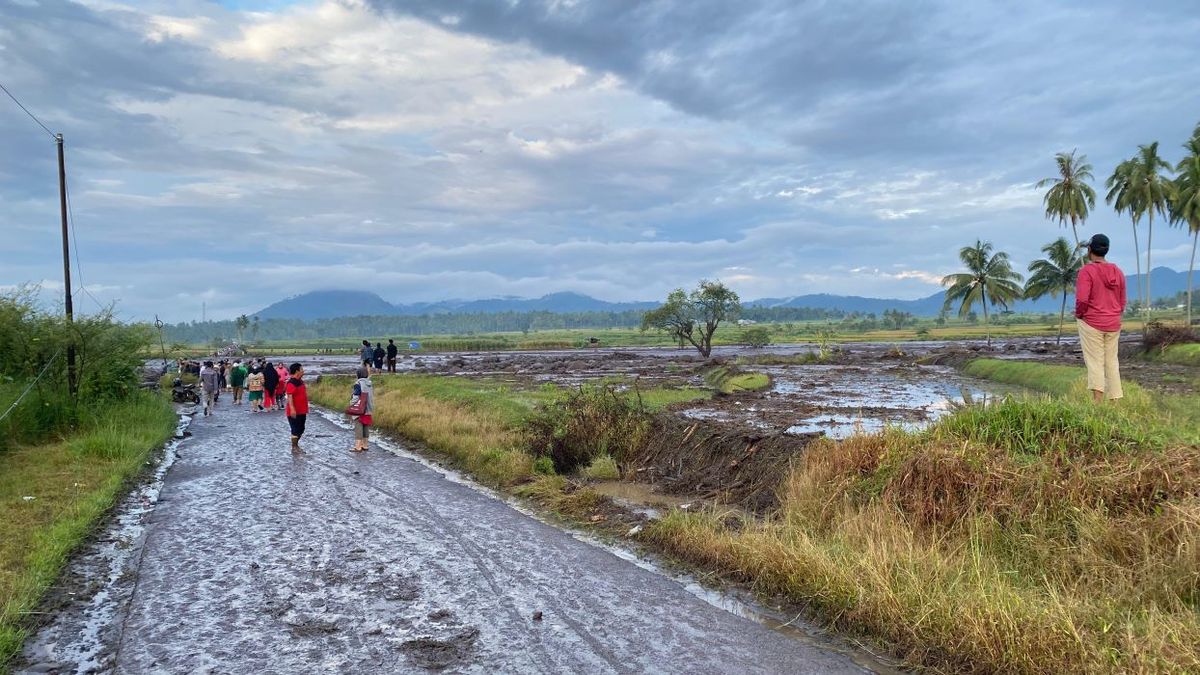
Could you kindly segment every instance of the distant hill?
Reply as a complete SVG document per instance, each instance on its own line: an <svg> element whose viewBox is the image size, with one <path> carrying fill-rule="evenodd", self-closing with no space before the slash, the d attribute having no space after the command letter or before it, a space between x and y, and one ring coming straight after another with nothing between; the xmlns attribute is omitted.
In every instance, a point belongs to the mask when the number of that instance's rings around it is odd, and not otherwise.
<svg viewBox="0 0 1200 675"><path fill-rule="evenodd" d="M571 292L559 292L532 299L524 299L511 296L476 300L449 300L436 302L393 305L372 292L327 290L307 293L276 302L256 314L262 319L325 319L346 316L417 316L431 314L519 313L541 311L556 313L597 312L620 312L653 308L660 303L652 301L614 303ZM940 291L927 297L914 300L887 299L826 294L811 294L779 298L765 298L745 302L746 306L808 308L879 314L892 308L919 316L935 316L941 311L944 294ZM1153 298L1171 296L1186 289L1186 273L1159 266L1150 275ZM1011 309L1016 312L1058 313L1062 296L1057 299L1046 297L1036 301L1018 301ZM1127 275L1127 287L1131 300L1137 295L1137 275ZM1068 312L1073 300L1068 297Z"/></svg>
<svg viewBox="0 0 1200 675"><path fill-rule="evenodd" d="M308 320L332 318L343 316L387 315L396 313L396 308L372 292L340 290L323 290L310 292L288 298L272 304L256 313L260 319L299 319Z"/></svg>

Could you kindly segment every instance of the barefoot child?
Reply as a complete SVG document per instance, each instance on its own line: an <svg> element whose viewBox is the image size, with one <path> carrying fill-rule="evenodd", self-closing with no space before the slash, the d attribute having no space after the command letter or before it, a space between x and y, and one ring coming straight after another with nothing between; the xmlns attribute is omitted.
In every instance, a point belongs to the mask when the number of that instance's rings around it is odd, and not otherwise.
<svg viewBox="0 0 1200 675"><path fill-rule="evenodd" d="M374 403L372 382L369 378L369 371L367 367L362 366L357 369L357 379L352 390L352 404L365 396L366 404L363 414L353 417L355 436L355 445L352 451L357 452L367 451L369 443L369 428L372 424L373 404Z"/></svg>
<svg viewBox="0 0 1200 675"><path fill-rule="evenodd" d="M300 363L292 363L289 369L291 376L286 385L286 412L291 433L292 450L294 454L301 452L299 442L304 432L306 419L309 407L306 389L303 379L304 370Z"/></svg>

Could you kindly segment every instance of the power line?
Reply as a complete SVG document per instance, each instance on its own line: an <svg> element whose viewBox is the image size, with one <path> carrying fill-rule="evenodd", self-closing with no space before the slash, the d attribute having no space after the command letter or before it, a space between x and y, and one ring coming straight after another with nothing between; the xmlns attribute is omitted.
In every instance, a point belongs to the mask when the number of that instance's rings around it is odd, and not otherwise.
<svg viewBox="0 0 1200 675"><path fill-rule="evenodd" d="M28 109L0 82L0 90L2 90L36 123L49 135L52 140L55 140L55 134L44 124Z"/></svg>
<svg viewBox="0 0 1200 675"><path fill-rule="evenodd" d="M46 363L36 378L28 384L22 393L18 397L0 417L0 422L3 422L16 408L22 401L29 392L42 378L46 373L51 365L57 358L61 352L61 347Z"/></svg>
<svg viewBox="0 0 1200 675"><path fill-rule="evenodd" d="M68 180L66 192L66 199L68 208L69 224L73 235L72 240L72 244L74 251L76 272L79 280L79 287L97 306L102 312L106 307L91 294L87 288L82 275L82 270L78 248L78 236L75 217L73 211ZM73 297L76 291L71 291Z"/></svg>

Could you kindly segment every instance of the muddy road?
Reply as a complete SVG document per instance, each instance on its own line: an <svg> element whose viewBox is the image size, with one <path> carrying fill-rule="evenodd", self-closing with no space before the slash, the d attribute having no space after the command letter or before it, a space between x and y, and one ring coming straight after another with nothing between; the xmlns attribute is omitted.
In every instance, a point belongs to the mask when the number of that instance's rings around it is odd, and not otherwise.
<svg viewBox="0 0 1200 675"><path fill-rule="evenodd" d="M303 455L292 457L283 413L251 414L222 397L214 416L194 419L157 496L136 496L142 529L121 546L128 553L106 574L74 589L58 617L29 642L17 672L227 673L563 672L816 673L869 673L869 662L823 643L801 640L715 606L674 578L530 516L490 494L412 458L378 449L355 456L349 431L316 413L310 416Z"/></svg>

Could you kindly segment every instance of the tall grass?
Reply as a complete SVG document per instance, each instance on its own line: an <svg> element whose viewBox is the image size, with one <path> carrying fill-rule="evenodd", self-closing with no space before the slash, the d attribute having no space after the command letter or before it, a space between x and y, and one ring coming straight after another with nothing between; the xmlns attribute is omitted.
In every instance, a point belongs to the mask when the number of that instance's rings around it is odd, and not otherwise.
<svg viewBox="0 0 1200 675"><path fill-rule="evenodd" d="M988 407L963 410L919 434L895 430L812 445L781 488L781 510L770 518L729 529L722 514L674 513L647 529L647 538L674 553L753 583L759 590L791 598L842 629L867 634L888 644L909 663L952 672L1198 672L1200 661L1200 425L1180 431L1174 411L1140 390L1126 406L1093 405L1077 383L1078 369L1004 363L989 373L1065 392L1064 397L1016 397Z"/></svg>
<svg viewBox="0 0 1200 675"><path fill-rule="evenodd" d="M149 394L134 394L125 401L104 403L86 412L77 430L64 440L17 446L0 455L0 671L19 650L25 638L30 616L48 587L57 579L69 556L121 494L129 480L145 466L146 456L174 433L176 414L162 398Z"/></svg>

